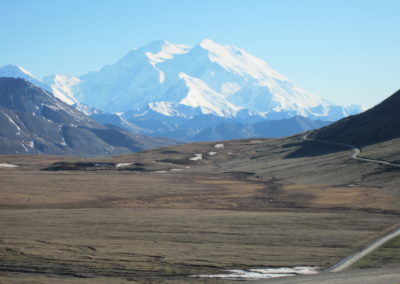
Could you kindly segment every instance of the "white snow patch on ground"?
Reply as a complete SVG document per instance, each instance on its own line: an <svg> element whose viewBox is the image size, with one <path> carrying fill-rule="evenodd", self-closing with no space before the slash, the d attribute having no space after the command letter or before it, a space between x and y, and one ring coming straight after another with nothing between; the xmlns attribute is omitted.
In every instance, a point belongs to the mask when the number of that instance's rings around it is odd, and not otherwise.
<svg viewBox="0 0 400 284"><path fill-rule="evenodd" d="M226 270L230 273L223 274L205 275L192 275L192 277L207 278L216 278L234 280L255 280L273 278L289 276L304 275L315 274L319 273L319 267L297 266L299 267L293 267L271 268L258 269L238 270Z"/></svg>
<svg viewBox="0 0 400 284"><path fill-rule="evenodd" d="M20 167L18 166L13 164L5 163L0 163L0 167L5 168L11 168Z"/></svg>
<svg viewBox="0 0 400 284"><path fill-rule="evenodd" d="M191 158L190 159L190 160L195 161L202 160L203 158L202 154L195 154L195 156Z"/></svg>
<svg viewBox="0 0 400 284"><path fill-rule="evenodd" d="M217 153L217 152L210 152L208 153L210 157L211 156L218 154Z"/></svg>
<svg viewBox="0 0 400 284"><path fill-rule="evenodd" d="M167 171L163 170L159 170L161 171L153 171L153 173L167 173Z"/></svg>
<svg viewBox="0 0 400 284"><path fill-rule="evenodd" d="M253 140L248 143L254 144L261 143L264 141L260 140Z"/></svg>
<svg viewBox="0 0 400 284"><path fill-rule="evenodd" d="M117 163L116 166L116 168L119 168L129 166L133 164L134 163Z"/></svg>
<svg viewBox="0 0 400 284"><path fill-rule="evenodd" d="M217 144L213 146L216 148L221 148L219 149L224 148L224 144Z"/></svg>
<svg viewBox="0 0 400 284"><path fill-rule="evenodd" d="M174 168L174 169L169 170L172 172L176 172L183 171L183 169Z"/></svg>

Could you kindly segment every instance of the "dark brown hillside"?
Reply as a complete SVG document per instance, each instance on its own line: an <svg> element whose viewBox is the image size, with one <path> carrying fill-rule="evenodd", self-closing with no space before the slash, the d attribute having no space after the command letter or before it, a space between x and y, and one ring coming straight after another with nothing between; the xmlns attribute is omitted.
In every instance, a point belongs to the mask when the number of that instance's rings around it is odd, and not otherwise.
<svg viewBox="0 0 400 284"><path fill-rule="evenodd" d="M400 90L399 90L381 103L370 109L360 114L348 117L338 121L326 127L320 129L316 131L313 138L338 142L351 144L359 147L373 144L393 139L400 137Z"/></svg>

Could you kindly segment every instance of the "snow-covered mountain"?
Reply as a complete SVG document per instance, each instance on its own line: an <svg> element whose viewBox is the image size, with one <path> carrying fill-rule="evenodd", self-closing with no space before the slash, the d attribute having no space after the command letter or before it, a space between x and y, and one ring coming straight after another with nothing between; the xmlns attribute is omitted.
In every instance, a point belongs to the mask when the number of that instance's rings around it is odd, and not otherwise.
<svg viewBox="0 0 400 284"><path fill-rule="evenodd" d="M51 92L53 90L50 86L39 79L24 68L20 66L9 64L10 65L1 66L0 69L0 77L21 78L26 80L30 82L36 86Z"/></svg>
<svg viewBox="0 0 400 284"><path fill-rule="evenodd" d="M94 107L108 113L127 112L141 114L151 111L167 116L176 116L190 118L200 114L210 114L221 117L231 118L246 115L255 115L271 119L287 118L299 115L313 119L336 120L348 115L349 111L344 107L333 104L296 86L285 77L273 69L264 61L237 47L220 45L207 39L192 47L181 44L175 44L165 41L154 41L140 48L132 50L113 65L107 65L100 70L78 77L56 75L45 79L57 97L72 105L78 102Z"/></svg>
<svg viewBox="0 0 400 284"><path fill-rule="evenodd" d="M71 105L79 104L79 103L75 98L72 89L74 86L80 82L80 80L76 77L60 74L54 74L56 75L52 75L44 77L43 80L47 85L49 85L52 91L53 95L68 104Z"/></svg>
<svg viewBox="0 0 400 284"><path fill-rule="evenodd" d="M251 125L266 120L280 120L301 116L311 120L321 120L327 122L336 121L346 116L356 114L362 111L360 106L345 107L331 103L314 94L309 93L295 85L284 76L273 69L264 61L237 47L220 45L207 39L192 47L181 44L175 44L165 41L154 41L140 48L132 50L114 64L105 66L99 70L77 77L67 75L55 74L40 80L23 68L15 65L0 66L0 77L18 77L26 79L35 85L52 92L54 96L100 123L117 126L126 130L154 136L163 136L181 140L196 140L199 133L208 128L217 129L227 129L222 126L218 128L218 124L241 126Z"/></svg>

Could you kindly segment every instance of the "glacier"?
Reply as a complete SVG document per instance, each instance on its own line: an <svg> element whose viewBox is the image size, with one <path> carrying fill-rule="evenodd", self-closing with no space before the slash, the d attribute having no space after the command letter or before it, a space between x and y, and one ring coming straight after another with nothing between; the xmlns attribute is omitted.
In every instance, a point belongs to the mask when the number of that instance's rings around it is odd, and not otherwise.
<svg viewBox="0 0 400 284"><path fill-rule="evenodd" d="M270 119L282 119L297 116L329 121L333 121L361 111L360 107L352 106L348 108L332 103L293 84L288 78L276 71L265 62L243 49L233 46L219 45L208 38L193 47L183 44L176 44L161 40L152 42L142 47L133 49L114 64L105 66L99 70L77 77L62 75L54 75L46 78L45 82L50 86L56 96L68 104L88 105L107 113L128 113L137 116L149 111L163 115L190 118L200 114L229 118L239 118L245 114Z"/></svg>

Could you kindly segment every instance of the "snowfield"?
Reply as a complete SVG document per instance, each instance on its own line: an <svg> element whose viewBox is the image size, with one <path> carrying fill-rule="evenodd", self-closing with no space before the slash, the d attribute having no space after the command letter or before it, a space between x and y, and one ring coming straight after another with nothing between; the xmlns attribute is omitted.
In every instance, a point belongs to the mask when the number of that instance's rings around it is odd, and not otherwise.
<svg viewBox="0 0 400 284"><path fill-rule="evenodd" d="M167 116L192 117L196 114L210 114L221 117L236 117L244 114L279 119L299 115L313 119L319 119L332 121L362 110L354 106L348 109L329 102L300 88L261 59L238 47L218 44L208 38L193 47L182 44L176 44L165 41L155 41L139 48L133 49L114 64L105 66L97 71L78 77L55 74L44 79L52 89L55 96L69 104L83 104L91 106L108 113L134 111L138 114L150 109Z"/></svg>
<svg viewBox="0 0 400 284"><path fill-rule="evenodd" d="M203 158L202 154L194 154L196 155L188 160L196 161L204 159Z"/></svg>
<svg viewBox="0 0 400 284"><path fill-rule="evenodd" d="M13 164L5 163L0 163L0 168L15 168L20 166L18 166Z"/></svg>

